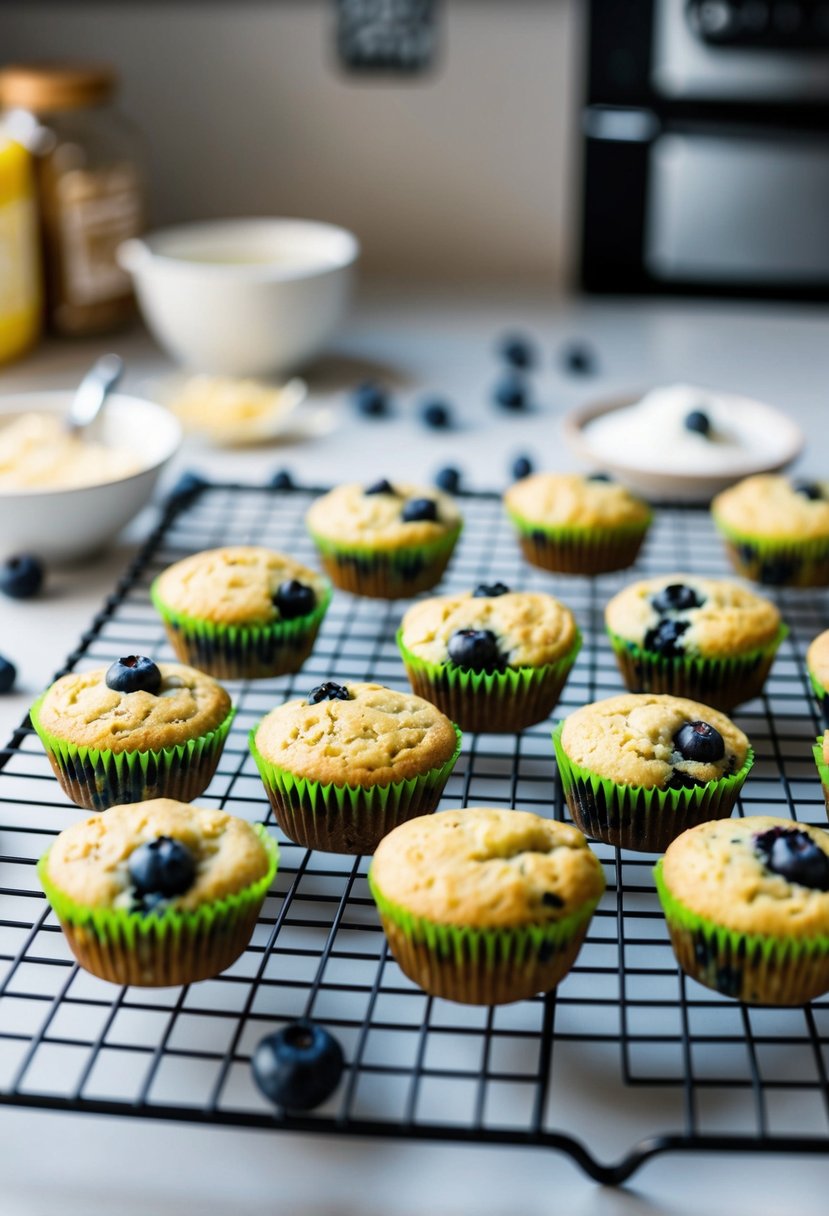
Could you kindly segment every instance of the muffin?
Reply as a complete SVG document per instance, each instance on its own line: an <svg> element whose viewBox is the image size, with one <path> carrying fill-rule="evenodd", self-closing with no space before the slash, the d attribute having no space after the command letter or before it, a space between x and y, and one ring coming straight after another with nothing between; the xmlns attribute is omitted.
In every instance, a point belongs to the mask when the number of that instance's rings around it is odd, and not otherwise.
<svg viewBox="0 0 829 1216"><path fill-rule="evenodd" d="M471 593L427 599L415 604L404 616L396 638L413 690L438 706L465 730L517 732L546 718L555 706L582 643L572 612L552 596L541 593L512 593L504 584L480 585Z"/></svg>
<svg viewBox="0 0 829 1216"><path fill-rule="evenodd" d="M747 478L716 496L711 508L714 521L725 540L729 558L738 573L757 582L774 586L826 586L829 582L829 482L793 482L782 476L758 475Z"/></svg>
<svg viewBox="0 0 829 1216"><path fill-rule="evenodd" d="M199 552L168 567L152 584L151 594L176 656L213 676L230 679L265 678L298 671L310 654L331 598L331 586L323 576L279 553L257 546L237 546Z"/></svg>
<svg viewBox="0 0 829 1216"><path fill-rule="evenodd" d="M746 735L718 710L697 702L668 695L626 693L582 707L557 726L553 738L564 795L575 823L589 836L616 846L642 851L663 851L667 844L688 827L705 820L729 817L754 759Z"/></svg>
<svg viewBox="0 0 829 1216"><path fill-rule="evenodd" d="M519 480L508 489L504 497L505 510L517 531L522 551L529 562L549 571L578 574L594 574L626 568L634 563L653 516L649 506L625 488L602 477L583 477L579 475L539 473Z"/></svg>
<svg viewBox="0 0 829 1216"><path fill-rule="evenodd" d="M346 484L316 499L306 516L307 527L318 549L323 566L337 587L359 595L391 599L411 596L434 587L445 571L462 528L461 516L451 497L435 489L382 479L370 485Z"/></svg>
<svg viewBox="0 0 829 1216"><path fill-rule="evenodd" d="M38 876L78 963L92 974L114 983L144 986L180 985L215 976L233 963L246 947L277 868L278 848L262 825L253 826L220 810L209 810L161 797L147 802L117 806L73 825L61 833L38 864Z"/></svg>
<svg viewBox="0 0 829 1216"><path fill-rule="evenodd" d="M529 813L505 809L467 808L411 821L397 828L380 843L367 876L392 953L404 973L429 994L468 1004L497 1004L520 1000L553 989L571 969L606 884L603 869L576 828Z"/></svg>
<svg viewBox="0 0 829 1216"><path fill-rule="evenodd" d="M102 810L115 804L139 802L163 796L188 801L202 793L211 782L235 714L228 693L216 681L196 669L178 664L156 663L146 657L131 655L119 659L110 666L62 675L30 708L30 717L60 785L74 803L90 810Z"/></svg>
<svg viewBox="0 0 829 1216"><path fill-rule="evenodd" d="M624 682L631 691L668 693L698 699L725 710L760 694L778 648L787 632L776 606L735 583L676 573L645 580L629 585L609 601L605 613L606 626Z"/></svg>
<svg viewBox="0 0 829 1216"><path fill-rule="evenodd" d="M824 725L829 727L829 629L816 637L810 645L807 654L807 667L812 687L823 717Z"/></svg>
<svg viewBox="0 0 829 1216"><path fill-rule="evenodd" d="M699 982L727 996L756 1004L799 1005L829 991L829 833L787 820L761 816L730 821L703 823L685 832L670 845L654 872L674 951L683 970Z"/></svg>
<svg viewBox="0 0 829 1216"><path fill-rule="evenodd" d="M278 824L290 839L304 846L337 853L372 853L380 839L401 821L434 811L460 751L461 737L457 727L433 705L416 696L368 683L339 684L329 681L311 690L305 699L289 701L270 712L250 733L250 746Z"/></svg>

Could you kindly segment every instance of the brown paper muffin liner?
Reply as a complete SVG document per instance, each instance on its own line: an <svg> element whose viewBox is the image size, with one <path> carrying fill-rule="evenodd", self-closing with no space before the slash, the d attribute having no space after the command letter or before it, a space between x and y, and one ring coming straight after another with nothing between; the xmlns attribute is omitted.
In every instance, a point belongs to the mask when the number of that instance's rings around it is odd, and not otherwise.
<svg viewBox="0 0 829 1216"><path fill-rule="evenodd" d="M628 524L615 527L576 527L572 526L542 527L511 512L507 512L517 531L520 546L525 557L531 564L552 572L588 575L610 572L627 568L635 562L650 525L651 517L640 524Z"/></svg>
<svg viewBox="0 0 829 1216"><path fill-rule="evenodd" d="M390 599L407 598L432 588L439 582L449 563L461 531L461 524L431 542L393 550L384 550L363 546L350 546L340 545L311 532L312 538L319 552L322 565L336 587L354 594L374 598Z"/></svg>

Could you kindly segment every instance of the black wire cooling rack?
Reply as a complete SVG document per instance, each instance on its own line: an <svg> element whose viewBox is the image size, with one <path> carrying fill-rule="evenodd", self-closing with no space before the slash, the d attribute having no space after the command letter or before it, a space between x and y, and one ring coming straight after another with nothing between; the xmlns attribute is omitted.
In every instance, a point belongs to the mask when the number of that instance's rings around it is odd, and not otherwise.
<svg viewBox="0 0 829 1216"><path fill-rule="evenodd" d="M84 814L64 799L27 719L3 751L0 783L0 1104L308 1132L550 1147L564 1152L600 1183L621 1183L652 1155L671 1150L822 1152L829 1150L829 999L795 1009L745 1007L702 988L678 971L652 885L652 858L596 844L609 884L577 963L556 993L496 1009L463 1007L427 997L403 975L387 951L366 884L367 859L305 851L280 836L281 866L252 941L242 958L219 978L180 989L117 989L77 969L37 882L34 864L56 833ZM316 564L302 518L316 491L204 484L172 501L151 540L82 638L65 669L100 665L127 651L172 658L147 591L162 568L192 551L227 543L261 543ZM217 774L200 801L275 827L247 745L247 731L269 708L325 679L366 679L407 687L393 638L405 604L366 600L336 593L313 654L300 675L229 686L239 710ZM736 712L758 755L741 803L740 814L778 814L826 826L826 813L810 749L820 728L803 661L808 641L829 623L824 593L784 591L777 596L790 630L763 696ZM443 591L499 579L514 588L551 590L573 608L584 634L584 647L562 697L558 715L622 688L601 622L605 601L632 577L630 571L592 579L550 576L523 563L496 496L466 496L466 527ZM565 814L547 723L516 736L468 735L441 804L515 806L558 817ZM253 1086L249 1062L259 1038L300 1014L320 1020L342 1040L347 1070L335 1096L311 1115L274 1111ZM658 515L636 572L728 573L723 552L704 511L664 508Z"/></svg>

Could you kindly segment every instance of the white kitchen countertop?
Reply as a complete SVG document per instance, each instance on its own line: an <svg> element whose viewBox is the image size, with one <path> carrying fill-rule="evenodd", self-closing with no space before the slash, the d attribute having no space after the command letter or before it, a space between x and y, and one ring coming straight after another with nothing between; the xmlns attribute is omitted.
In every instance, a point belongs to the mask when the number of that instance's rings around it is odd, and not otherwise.
<svg viewBox="0 0 829 1216"><path fill-rule="evenodd" d="M456 464L471 488L503 488L513 456L526 451L541 468L569 467L559 428L561 413L579 402L682 380L755 396L783 408L808 431L810 440L800 466L806 475L826 474L825 387L829 380L829 309L653 301L551 303L524 290L414 290L386 284L364 292L333 353L308 375L312 402L330 407L336 426L324 437L241 451L214 451L188 442L163 479L167 489L185 467L219 479L261 481L283 466L308 485L386 476L429 480L441 465ZM565 1158L547 1151L417 1145L266 1134L0 1109L3 1168L0 1208L4 1215L125 1213L262 1213L422 1213L591 1213L724 1213L825 1213L829 1163L810 1158L667 1156L645 1165L624 1192L597 1188ZM18 691L0 700L0 732L6 737L59 666L154 520L148 511L113 552L94 564L51 572L45 594L32 602L0 601L0 648L19 668ZM48 345L28 360L0 371L0 393L73 385L96 355L109 347L128 361L127 392L170 371L165 359L139 331L105 342ZM490 390L500 370L493 343L508 330L531 334L543 357L543 367L531 376L537 406L527 415L504 414L490 405ZM346 388L369 376L394 385L395 416L378 422L358 418L346 401ZM553 356L567 338L587 338L600 357L597 376L563 376ZM426 393L443 396L454 405L459 425L450 432L428 432L418 424L413 405Z"/></svg>

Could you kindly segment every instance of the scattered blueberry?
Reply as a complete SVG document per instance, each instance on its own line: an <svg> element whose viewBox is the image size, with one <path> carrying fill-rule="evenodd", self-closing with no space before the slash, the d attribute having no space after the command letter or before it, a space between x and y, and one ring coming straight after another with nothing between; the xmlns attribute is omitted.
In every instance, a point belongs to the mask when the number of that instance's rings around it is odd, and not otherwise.
<svg viewBox="0 0 829 1216"><path fill-rule="evenodd" d="M537 363L535 348L530 340L519 335L508 335L498 344L498 351L503 360L512 367L519 370L528 370Z"/></svg>
<svg viewBox="0 0 829 1216"><path fill-rule="evenodd" d="M324 1102L336 1089L344 1068L344 1056L339 1042L323 1027L306 1018L288 1025L279 1031L266 1036L258 1043L252 1059L252 1069L255 1082L264 1095L278 1106L300 1110L310 1110Z"/></svg>
<svg viewBox="0 0 829 1216"><path fill-rule="evenodd" d="M701 607L704 602L692 588L682 584L669 584L651 598L651 604L654 609L661 614L686 611L696 608Z"/></svg>
<svg viewBox="0 0 829 1216"><path fill-rule="evenodd" d="M422 404L420 416L422 421L427 427L434 429L448 429L451 425L452 421L450 408L446 403L440 400L434 400Z"/></svg>
<svg viewBox="0 0 829 1216"><path fill-rule="evenodd" d="M587 480L597 482L612 483L613 479L609 474L602 472L597 472L588 475Z"/></svg>
<svg viewBox="0 0 829 1216"><path fill-rule="evenodd" d="M289 470L285 469L280 469L275 472L271 479L270 484L272 488L279 490L291 489L294 484L293 477Z"/></svg>
<svg viewBox="0 0 829 1216"><path fill-rule="evenodd" d="M520 480L532 474L534 466L532 461L527 455L519 455L513 462L511 469L512 476L514 480Z"/></svg>
<svg viewBox="0 0 829 1216"><path fill-rule="evenodd" d="M145 691L155 695L159 692L162 679L160 670L152 660L144 656L130 655L116 660L107 670L105 678L106 685L114 691L126 693Z"/></svg>
<svg viewBox="0 0 829 1216"><path fill-rule="evenodd" d="M387 391L373 381L367 381L357 386L353 394L353 403L358 412L367 417L379 417L386 416L389 412L389 399Z"/></svg>
<svg viewBox="0 0 829 1216"><path fill-rule="evenodd" d="M14 685L17 673L14 665L4 657L0 655L0 694L5 693L10 691Z"/></svg>
<svg viewBox="0 0 829 1216"><path fill-rule="evenodd" d="M492 584L479 584L475 589L473 593L473 597L497 597L510 593L510 588L502 582L499 581Z"/></svg>
<svg viewBox="0 0 829 1216"><path fill-rule="evenodd" d="M688 627L687 622L666 619L659 622L657 626L647 631L644 640L644 649L649 650L668 658L675 658L683 653L681 637Z"/></svg>
<svg viewBox="0 0 829 1216"><path fill-rule="evenodd" d="M306 699L308 704L317 704L324 700L350 700L350 694L346 687L332 681L327 681L320 685L313 688L309 693Z"/></svg>
<svg viewBox="0 0 829 1216"><path fill-rule="evenodd" d="M188 470L183 472L173 487L169 495L169 502L176 502L190 499L209 484L207 480L196 472Z"/></svg>
<svg viewBox="0 0 829 1216"><path fill-rule="evenodd" d="M818 501L823 500L824 496L823 488L820 484L815 482L799 481L794 484L794 491L811 501Z"/></svg>
<svg viewBox="0 0 829 1216"><path fill-rule="evenodd" d="M497 639L491 630L462 629L455 632L448 641L448 658L458 666L475 671L491 670L502 665Z"/></svg>
<svg viewBox="0 0 829 1216"><path fill-rule="evenodd" d="M309 614L316 606L316 595L313 588L295 579L282 582L279 586L274 596L274 602L283 620L291 620Z"/></svg>
<svg viewBox="0 0 829 1216"><path fill-rule="evenodd" d="M364 489L364 494L369 496L379 494L386 494L396 496L396 492L391 484L386 478L382 478Z"/></svg>
<svg viewBox="0 0 829 1216"><path fill-rule="evenodd" d="M506 410L517 412L527 409L529 404L529 396L525 382L520 376L514 373L509 373L500 380L494 389L494 400L497 405Z"/></svg>
<svg viewBox="0 0 829 1216"><path fill-rule="evenodd" d="M437 521L438 516L436 503L433 499L425 498L415 498L406 502L402 508L401 515L404 522Z"/></svg>
<svg viewBox="0 0 829 1216"><path fill-rule="evenodd" d="M673 738L674 745L684 760L703 763L711 763L722 759L725 754L725 745L721 734L713 726L703 721L698 720L684 723Z"/></svg>
<svg viewBox="0 0 829 1216"><path fill-rule="evenodd" d="M182 893L189 889L195 879L196 865L192 853L183 843L168 836L163 835L137 847L129 856L127 866L130 879L139 896L156 895L162 898L168 898Z"/></svg>
<svg viewBox="0 0 829 1216"><path fill-rule="evenodd" d="M541 898L542 905L552 908L557 909L564 907L565 903L564 899L556 893L551 891L544 891Z"/></svg>
<svg viewBox="0 0 829 1216"><path fill-rule="evenodd" d="M829 858L806 832L795 828L789 829L776 827L755 836L755 845L764 856L764 861L768 869L790 881L814 889L829 891Z"/></svg>
<svg viewBox="0 0 829 1216"><path fill-rule="evenodd" d="M597 368L597 358L592 348L587 343L579 341L573 341L566 344L563 348L560 356L562 365L566 372L577 375L587 375L594 374Z"/></svg>
<svg viewBox="0 0 829 1216"><path fill-rule="evenodd" d="M18 599L27 599L36 595L42 586L44 574L43 566L38 558L30 554L19 554L7 558L0 566L0 591L11 598Z"/></svg>
<svg viewBox="0 0 829 1216"><path fill-rule="evenodd" d="M693 410L687 414L684 420L685 429L690 431L707 437L711 433L712 425L709 417L703 410Z"/></svg>
<svg viewBox="0 0 829 1216"><path fill-rule="evenodd" d="M434 479L436 486L443 491L450 494L455 494L459 491L461 482L461 473L456 467L450 466L446 466L437 472Z"/></svg>

